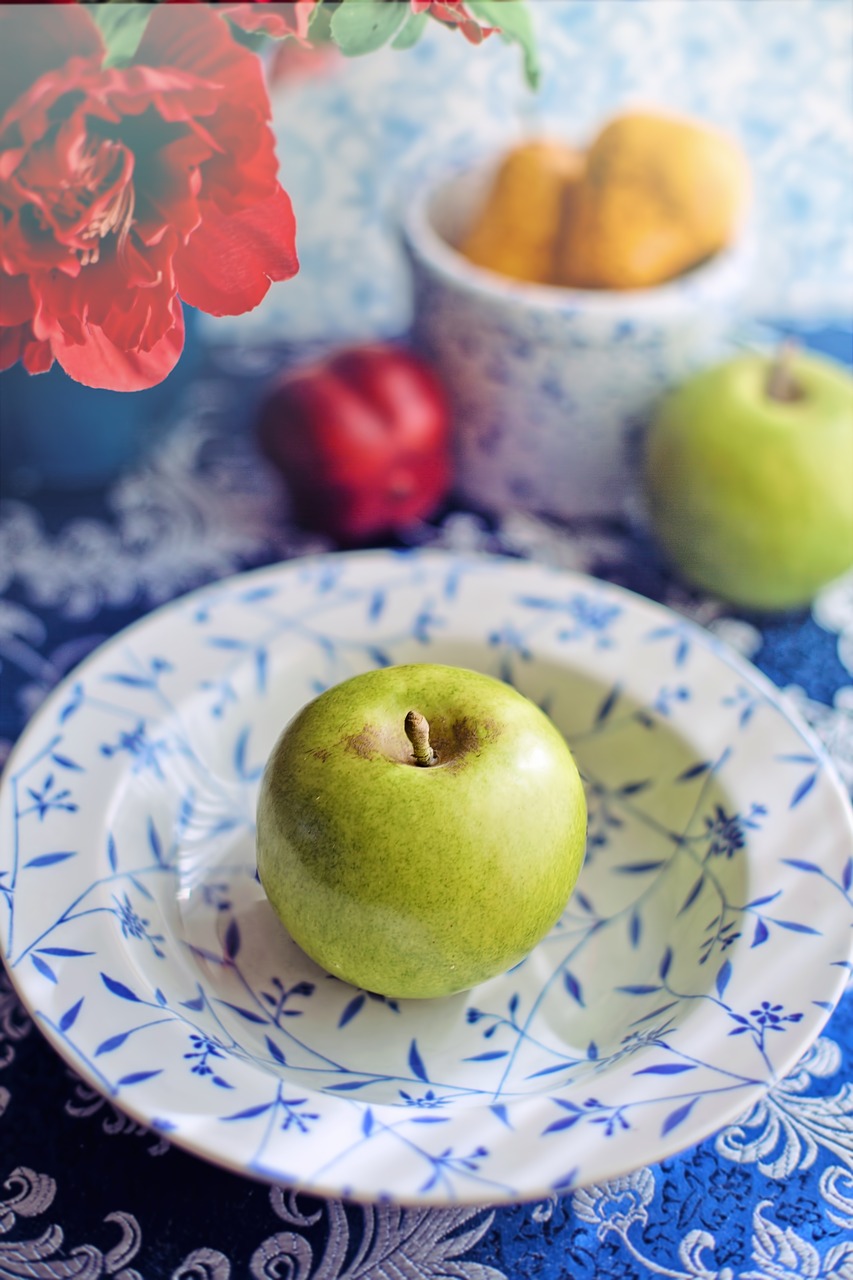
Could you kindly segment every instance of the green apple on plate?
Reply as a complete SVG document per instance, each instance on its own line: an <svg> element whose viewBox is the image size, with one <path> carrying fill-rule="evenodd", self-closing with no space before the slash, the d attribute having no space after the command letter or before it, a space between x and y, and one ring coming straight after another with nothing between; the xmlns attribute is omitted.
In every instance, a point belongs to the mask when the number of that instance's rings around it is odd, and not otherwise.
<svg viewBox="0 0 853 1280"><path fill-rule="evenodd" d="M363 989L391 997L434 997L465 990L519 963L560 918L577 879L585 851L587 811L581 779L565 739L544 712L508 684L474 671L434 663L386 667L354 676L325 691L299 711L283 731L266 764L257 811L258 875L271 905L295 941L327 971Z"/></svg>
<svg viewBox="0 0 853 1280"><path fill-rule="evenodd" d="M776 358L745 354L695 375L665 398L646 434L644 487L651 526L664 550L690 583L743 607L759 610L782 610L806 606L819 588L853 566L853 377L838 363L785 346Z"/></svg>

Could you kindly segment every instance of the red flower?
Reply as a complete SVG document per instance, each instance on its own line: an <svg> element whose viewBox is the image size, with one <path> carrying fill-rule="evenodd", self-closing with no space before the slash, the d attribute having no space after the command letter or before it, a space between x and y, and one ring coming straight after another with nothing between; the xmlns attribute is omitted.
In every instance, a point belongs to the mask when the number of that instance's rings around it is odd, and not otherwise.
<svg viewBox="0 0 853 1280"><path fill-rule="evenodd" d="M244 30L251 32L259 32L275 38L294 36L304 42L307 38L310 18L317 0L293 0L285 4L271 3L267 0L255 0L255 3L224 3L218 7L229 19Z"/></svg>
<svg viewBox="0 0 853 1280"><path fill-rule="evenodd" d="M88 385L118 390L142 389L161 381L178 362L184 339L181 300L215 315L239 314L259 304L272 280L287 279L297 271L292 206L278 182L268 99L258 58L235 42L224 20L204 6L156 6L131 66L104 68L105 49L97 28L83 7L63 6L52 9L0 7L0 42L5 71L0 90L0 214L5 228L0 258L0 369L20 358L31 372L44 371L56 359L71 377Z"/></svg>
<svg viewBox="0 0 853 1280"><path fill-rule="evenodd" d="M473 44L479 44L487 36L499 30L495 27L482 26L479 22L466 8L462 0L411 0L411 6L414 13L418 14L424 12L446 25L459 27L463 35Z"/></svg>
<svg viewBox="0 0 853 1280"><path fill-rule="evenodd" d="M310 18L318 0L291 0L287 3L276 3L271 0L251 0L242 3L230 2L216 4L216 11L222 13L237 26L248 32L258 33L278 39L288 36L294 36L301 41L306 41ZM165 0L170 4L196 3L200 0Z"/></svg>

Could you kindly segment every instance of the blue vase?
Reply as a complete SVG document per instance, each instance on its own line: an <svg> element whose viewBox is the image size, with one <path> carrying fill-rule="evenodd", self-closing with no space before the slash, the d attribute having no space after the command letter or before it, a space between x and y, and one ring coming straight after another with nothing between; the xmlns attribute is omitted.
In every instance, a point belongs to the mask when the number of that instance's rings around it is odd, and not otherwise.
<svg viewBox="0 0 853 1280"><path fill-rule="evenodd" d="M178 364L163 382L145 391L116 392L86 387L69 378L56 362L46 374L29 375L20 363L0 374L0 491L21 497L42 490L66 490L102 487L123 470L134 465L169 430L180 394L198 367L200 354L195 311L184 307L186 336L184 350Z"/></svg>

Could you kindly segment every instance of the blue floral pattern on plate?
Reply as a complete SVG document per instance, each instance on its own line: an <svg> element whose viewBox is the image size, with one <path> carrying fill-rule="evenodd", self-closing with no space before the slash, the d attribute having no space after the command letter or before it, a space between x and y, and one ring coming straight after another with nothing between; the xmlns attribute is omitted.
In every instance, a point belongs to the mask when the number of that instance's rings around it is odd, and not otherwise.
<svg viewBox="0 0 853 1280"><path fill-rule="evenodd" d="M226 580L162 609L104 646L55 691L7 763L0 803L0 933L11 976L44 1032L87 1081L135 1118L203 1156L242 1172L328 1194L405 1203L512 1202L616 1178L698 1140L740 1114L786 1073L814 1040L840 995L850 968L853 826L847 797L816 740L783 706L770 683L706 632L623 590L577 575L505 559L430 552L323 555ZM419 660L474 666L511 682L546 709L574 748L590 801L590 840L582 879L560 923L520 966L466 994L431 1003L385 1000L328 977L294 946L272 914L254 874L254 802L263 762L284 722L311 696L351 674L380 664Z"/></svg>

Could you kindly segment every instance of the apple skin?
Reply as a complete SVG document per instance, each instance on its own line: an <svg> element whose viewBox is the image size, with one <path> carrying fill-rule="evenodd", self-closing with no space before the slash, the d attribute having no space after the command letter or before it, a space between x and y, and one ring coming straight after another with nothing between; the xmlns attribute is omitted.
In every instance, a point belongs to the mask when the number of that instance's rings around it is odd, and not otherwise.
<svg viewBox="0 0 853 1280"><path fill-rule="evenodd" d="M645 487L650 523L662 547L690 583L738 605L762 611L778 611L806 606L819 588L853 565L853 380L842 366L816 356L794 353L790 372L803 395L792 402L772 399L765 392L771 360L755 354L741 356L696 375L665 398L647 434L645 449Z"/></svg>
<svg viewBox="0 0 853 1280"><path fill-rule="evenodd" d="M578 877L585 850L587 813L583 788L573 757L560 732L537 706L503 682L470 670L430 663L382 668L347 679L307 704L285 728L266 763L257 810L258 874L271 905L295 941L323 968L356 986L390 997L436 997L463 991L517 964L559 919ZM437 764L416 766L404 727L405 715L414 708L427 718Z"/></svg>

